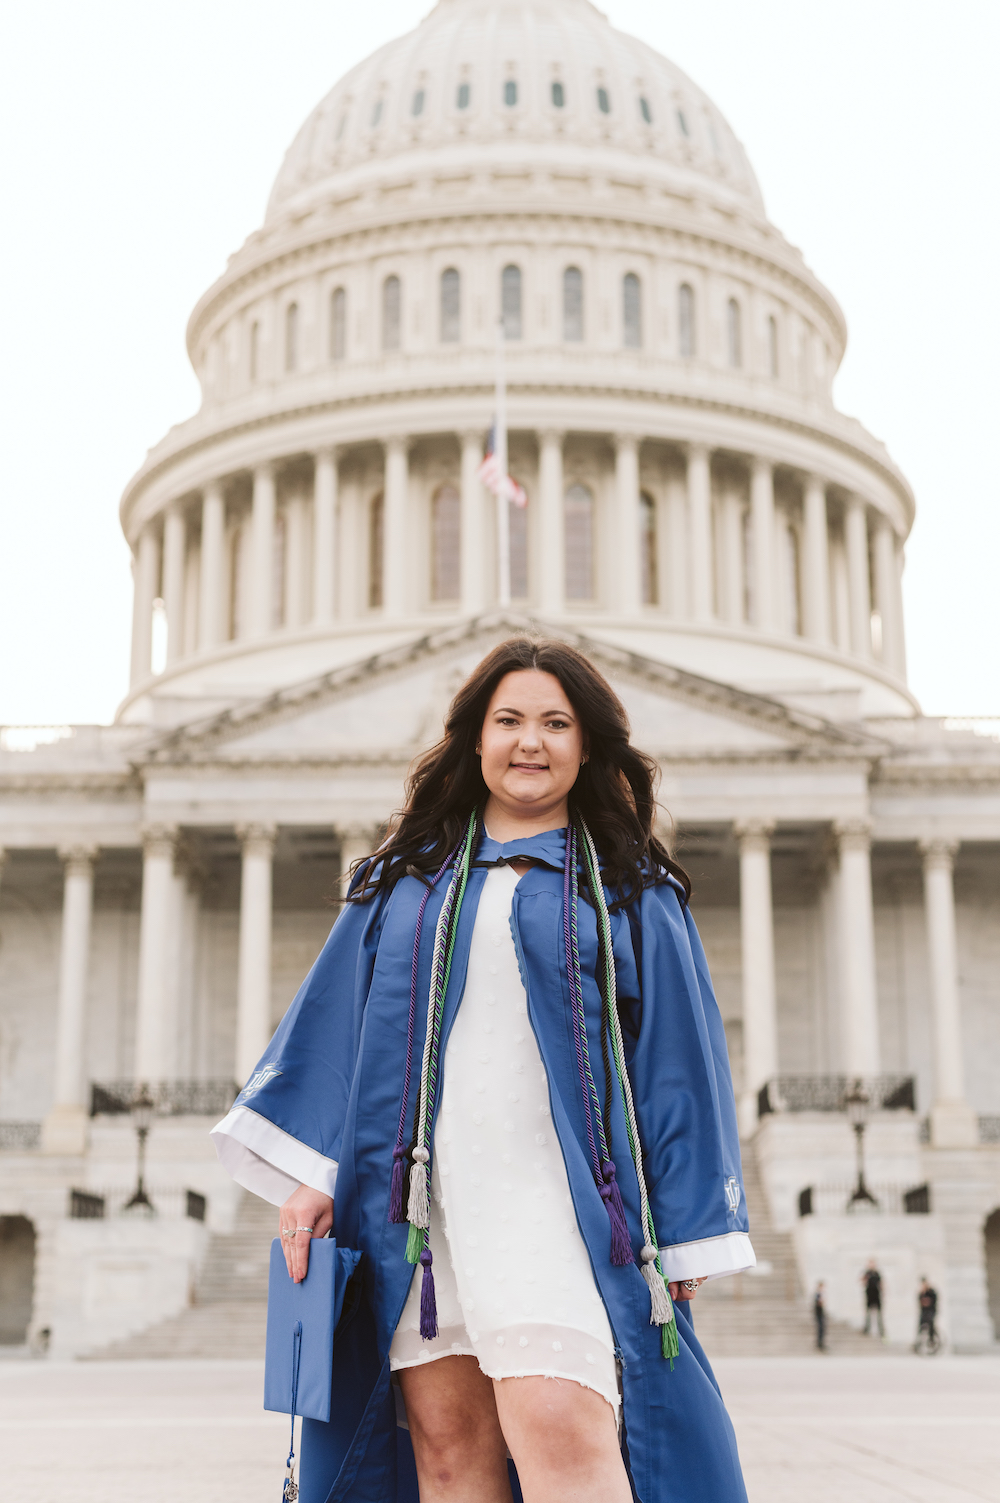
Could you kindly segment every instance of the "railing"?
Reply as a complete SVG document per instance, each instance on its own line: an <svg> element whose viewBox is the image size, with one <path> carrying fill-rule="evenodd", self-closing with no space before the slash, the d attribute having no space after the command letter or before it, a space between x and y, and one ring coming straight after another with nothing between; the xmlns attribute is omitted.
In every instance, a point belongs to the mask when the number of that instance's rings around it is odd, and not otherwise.
<svg viewBox="0 0 1000 1503"><path fill-rule="evenodd" d="M855 1183L841 1183L806 1187L798 1196L799 1216L852 1214L925 1215L931 1212L930 1186L926 1184L908 1188L898 1184L876 1184L867 1187L874 1200L874 1204L868 1202L852 1203Z"/></svg>
<svg viewBox="0 0 1000 1503"><path fill-rule="evenodd" d="M67 1215L74 1220L105 1220L130 1214L129 1202L134 1194L133 1188L117 1186L69 1190ZM148 1197L152 1204L152 1214L164 1220L181 1220L187 1218L204 1223L207 1212L207 1199L203 1194L186 1188L168 1187L147 1187ZM147 1216L151 1214L148 1209L140 1207L136 1209L136 1215Z"/></svg>
<svg viewBox="0 0 1000 1503"><path fill-rule="evenodd" d="M147 1083L145 1089L153 1103L153 1114L159 1116L197 1115L218 1117L227 1114L240 1088L229 1079L204 1080L175 1080ZM91 1082L90 1116L123 1115L131 1112L142 1084L128 1079L108 1082Z"/></svg>
<svg viewBox="0 0 1000 1503"><path fill-rule="evenodd" d="M40 1145L41 1131L41 1123L36 1121L0 1121L0 1150L21 1151L36 1149Z"/></svg>
<svg viewBox="0 0 1000 1503"><path fill-rule="evenodd" d="M848 1092L859 1082L858 1078L845 1075L782 1075L770 1079L758 1092L758 1117L781 1112L846 1112ZM861 1082L868 1097L868 1110L916 1110L916 1077L896 1073L863 1078Z"/></svg>
<svg viewBox="0 0 1000 1503"><path fill-rule="evenodd" d="M985 1144L1000 1143L1000 1116L990 1115L979 1115L978 1120L978 1134L979 1142Z"/></svg>

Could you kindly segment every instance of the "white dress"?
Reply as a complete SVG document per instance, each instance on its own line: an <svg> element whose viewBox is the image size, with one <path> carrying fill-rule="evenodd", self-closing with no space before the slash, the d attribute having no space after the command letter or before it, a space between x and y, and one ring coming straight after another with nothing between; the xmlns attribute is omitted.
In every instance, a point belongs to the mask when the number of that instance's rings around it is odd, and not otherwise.
<svg viewBox="0 0 1000 1503"><path fill-rule="evenodd" d="M619 1394L613 1336L576 1220L561 1148L551 1120L547 1078L530 1022L508 918L518 874L508 865L488 870L473 930L465 990L446 1049L432 1163L430 1247L433 1257L439 1336L424 1342L419 1333L421 1271L418 1267L389 1352L393 1372L451 1355L471 1355L490 1379L536 1375L572 1379L599 1392L618 1412Z"/></svg>

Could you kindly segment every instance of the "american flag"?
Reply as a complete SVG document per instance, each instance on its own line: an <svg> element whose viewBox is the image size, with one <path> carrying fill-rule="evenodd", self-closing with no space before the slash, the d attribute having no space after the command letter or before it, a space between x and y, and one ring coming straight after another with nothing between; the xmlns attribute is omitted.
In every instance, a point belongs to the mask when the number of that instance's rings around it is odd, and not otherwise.
<svg viewBox="0 0 1000 1503"><path fill-rule="evenodd" d="M527 496L524 488L509 475L504 476L496 451L494 426L490 430L487 442L486 453L478 472L478 477L483 485L496 497L506 492L507 499L515 505L522 508L527 505Z"/></svg>

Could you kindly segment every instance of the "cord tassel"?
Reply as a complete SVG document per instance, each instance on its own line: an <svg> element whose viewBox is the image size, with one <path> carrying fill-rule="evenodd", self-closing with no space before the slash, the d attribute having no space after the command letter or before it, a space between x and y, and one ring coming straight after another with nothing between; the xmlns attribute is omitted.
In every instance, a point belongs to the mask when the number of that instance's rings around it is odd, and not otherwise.
<svg viewBox="0 0 1000 1503"><path fill-rule="evenodd" d="M651 1307L650 1324L661 1326L671 1323L674 1318L672 1306L666 1285L657 1265L657 1250L647 1243L642 1250L642 1274L649 1287Z"/></svg>
<svg viewBox="0 0 1000 1503"><path fill-rule="evenodd" d="M394 1224L405 1224L408 1219L403 1207L403 1193L405 1170L405 1161L408 1156L408 1149L397 1147L394 1151L390 1192L389 1221Z"/></svg>
<svg viewBox="0 0 1000 1503"><path fill-rule="evenodd" d="M599 1188L608 1214L611 1227L611 1263L615 1266L624 1267L634 1262L634 1255L620 1190L616 1178L616 1167L613 1161L605 1160L602 1165L602 1182Z"/></svg>
<svg viewBox="0 0 1000 1503"><path fill-rule="evenodd" d="M427 1189L427 1164L429 1160L429 1152L425 1147L419 1146L411 1151L414 1162L410 1174L410 1184L407 1215L407 1219L412 1226L424 1229L429 1228L429 1203Z"/></svg>
<svg viewBox="0 0 1000 1503"><path fill-rule="evenodd" d="M426 1246L427 1238L427 1232L423 1229L410 1225L409 1228L404 1256L408 1263L414 1265L419 1262L421 1254Z"/></svg>
<svg viewBox="0 0 1000 1503"><path fill-rule="evenodd" d="M430 1340L438 1337L438 1330L435 1286L433 1272L433 1257L429 1248L425 1247L421 1253L419 1261L422 1267L422 1278L420 1302L420 1335L423 1340Z"/></svg>

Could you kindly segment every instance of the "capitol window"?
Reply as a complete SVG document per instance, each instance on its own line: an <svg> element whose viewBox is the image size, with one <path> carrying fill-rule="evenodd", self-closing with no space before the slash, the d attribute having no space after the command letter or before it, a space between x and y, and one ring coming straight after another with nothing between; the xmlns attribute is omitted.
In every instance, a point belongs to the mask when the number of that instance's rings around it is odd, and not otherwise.
<svg viewBox="0 0 1000 1503"><path fill-rule="evenodd" d="M602 113L607 114L610 112L610 100L607 90L602 86L597 88L596 94L598 107Z"/></svg>
<svg viewBox="0 0 1000 1503"><path fill-rule="evenodd" d="M695 291L690 284L684 283L679 288L678 303L679 352L682 358L691 358L696 354Z"/></svg>
<svg viewBox="0 0 1000 1503"><path fill-rule="evenodd" d="M553 106L557 108L563 108L565 104L565 92L563 83L558 80L554 80L551 85L551 98Z"/></svg>
<svg viewBox="0 0 1000 1503"><path fill-rule="evenodd" d="M505 106L511 107L517 105L518 95L518 88L517 81L513 79L507 79L504 84L503 97Z"/></svg>
<svg viewBox="0 0 1000 1503"><path fill-rule="evenodd" d="M641 285L638 276L633 273L629 273L624 276L622 285L623 305L623 341L625 346L631 348L640 348L642 344L641 309Z"/></svg>
<svg viewBox="0 0 1000 1503"><path fill-rule="evenodd" d="M773 315L768 315L767 325L769 373L772 378L777 378L779 374L779 354L777 321Z"/></svg>
<svg viewBox="0 0 1000 1503"><path fill-rule="evenodd" d="M640 96L638 103L641 117L646 124L652 124L652 111L648 99L644 96Z"/></svg>
<svg viewBox="0 0 1000 1503"><path fill-rule="evenodd" d="M727 346L728 362L731 367L738 368L742 365L742 341L741 312L739 302L734 298L729 298L727 305Z"/></svg>
<svg viewBox="0 0 1000 1503"><path fill-rule="evenodd" d="M255 382L259 379L260 327L259 322L255 320L251 325L249 333L249 378L251 382Z"/></svg>
<svg viewBox="0 0 1000 1503"><path fill-rule="evenodd" d="M645 491L640 494L641 570L642 602L648 605L657 605L659 600L657 560L657 516L655 499Z"/></svg>
<svg viewBox="0 0 1000 1503"><path fill-rule="evenodd" d="M287 306L285 314L285 372L294 372L298 366L299 310L297 302L292 302Z"/></svg>
<svg viewBox="0 0 1000 1503"><path fill-rule="evenodd" d="M330 306L330 358L335 361L344 360L346 353L347 317L347 295L344 287L337 287L331 295Z"/></svg>
<svg viewBox="0 0 1000 1503"><path fill-rule="evenodd" d="M442 342L458 342L460 338L460 274L456 268L448 268L442 272L440 282L440 337Z"/></svg>
<svg viewBox="0 0 1000 1503"><path fill-rule="evenodd" d="M368 604L370 608L380 608L383 604L384 525L384 494L380 492L372 500L369 507L368 524Z"/></svg>
<svg viewBox="0 0 1000 1503"><path fill-rule="evenodd" d="M435 601L456 601L460 593L460 494L454 486L444 485L438 489L432 500L431 532L432 536L431 598Z"/></svg>
<svg viewBox="0 0 1000 1503"><path fill-rule="evenodd" d="M682 109L678 108L676 112L677 121L681 134L686 138L690 138L690 131L686 117Z"/></svg>
<svg viewBox="0 0 1000 1503"><path fill-rule="evenodd" d="M373 128L377 127L380 123L382 117L383 107L383 100L379 99L375 103L372 110L371 120L371 124Z"/></svg>
<svg viewBox="0 0 1000 1503"><path fill-rule="evenodd" d="M578 267L567 267L563 274L563 337L566 342L581 342L584 337L583 275Z"/></svg>
<svg viewBox="0 0 1000 1503"><path fill-rule="evenodd" d="M400 349L401 315L401 284L398 276L392 275L384 280L382 294L382 347L386 352Z"/></svg>
<svg viewBox="0 0 1000 1503"><path fill-rule="evenodd" d="M419 88L413 95L411 107L411 112L414 117L419 116L423 111L425 100L425 91Z"/></svg>
<svg viewBox="0 0 1000 1503"><path fill-rule="evenodd" d="M568 600L586 601L593 599L593 497L589 488L576 482L567 490L564 505L565 577L566 596Z"/></svg>
<svg viewBox="0 0 1000 1503"><path fill-rule="evenodd" d="M470 103L470 86L467 82L463 82L458 85L456 100L456 107L460 110L464 110L468 108Z"/></svg>
<svg viewBox="0 0 1000 1503"><path fill-rule="evenodd" d="M501 276L501 310L505 340L520 339L522 335L522 281L520 268L512 264L504 267Z"/></svg>

